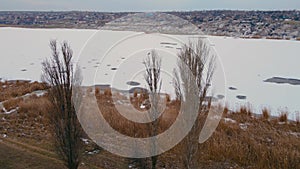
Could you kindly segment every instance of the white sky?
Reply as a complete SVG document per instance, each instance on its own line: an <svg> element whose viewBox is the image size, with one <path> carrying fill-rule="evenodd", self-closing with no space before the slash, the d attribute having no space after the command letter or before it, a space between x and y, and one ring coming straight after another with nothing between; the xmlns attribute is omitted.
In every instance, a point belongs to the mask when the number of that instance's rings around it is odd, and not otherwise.
<svg viewBox="0 0 300 169"><path fill-rule="evenodd" d="M0 0L0 10L55 10L53 11L62 10L72 10L95 11L160 11L181 10L179 11L188 10L203 10L218 9L259 10L300 10L300 0Z"/></svg>

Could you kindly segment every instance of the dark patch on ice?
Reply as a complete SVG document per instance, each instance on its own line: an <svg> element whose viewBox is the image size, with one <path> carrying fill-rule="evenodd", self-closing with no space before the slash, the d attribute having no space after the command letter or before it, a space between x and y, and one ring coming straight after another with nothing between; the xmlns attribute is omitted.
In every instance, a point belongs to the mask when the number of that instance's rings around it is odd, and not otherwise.
<svg viewBox="0 0 300 169"><path fill-rule="evenodd" d="M100 67L96 65L94 67L96 68Z"/></svg>
<svg viewBox="0 0 300 169"><path fill-rule="evenodd" d="M107 73L103 74L106 76L109 74Z"/></svg>
<svg viewBox="0 0 300 169"><path fill-rule="evenodd" d="M175 47L169 46L165 46L165 48L173 48Z"/></svg>
<svg viewBox="0 0 300 169"><path fill-rule="evenodd" d="M82 67L82 69L86 69L86 67Z"/></svg>
<svg viewBox="0 0 300 169"><path fill-rule="evenodd" d="M30 63L30 65L34 65L34 63Z"/></svg>
<svg viewBox="0 0 300 169"><path fill-rule="evenodd" d="M126 58L124 57L120 58L124 60Z"/></svg>
<svg viewBox="0 0 300 169"><path fill-rule="evenodd" d="M277 77L274 77L264 80L264 82L274 83L281 84L285 84L296 85L300 85L300 79L287 78Z"/></svg>
<svg viewBox="0 0 300 169"><path fill-rule="evenodd" d="M141 84L138 82L133 81L129 81L125 84L132 86L137 86Z"/></svg>
<svg viewBox="0 0 300 169"><path fill-rule="evenodd" d="M177 45L177 43L167 42L162 42L159 44L166 45Z"/></svg>
<svg viewBox="0 0 300 169"><path fill-rule="evenodd" d="M237 90L237 88L235 87L229 87L229 90Z"/></svg>
<svg viewBox="0 0 300 169"><path fill-rule="evenodd" d="M218 100L218 98L211 96L206 96L204 99L205 102L209 102L209 101L213 102L217 102Z"/></svg>
<svg viewBox="0 0 300 169"><path fill-rule="evenodd" d="M235 97L241 100L244 100L248 97L243 95L242 95L238 95Z"/></svg>
<svg viewBox="0 0 300 169"><path fill-rule="evenodd" d="M26 69L22 69L23 70L20 70L24 72L28 70Z"/></svg>
<svg viewBox="0 0 300 169"><path fill-rule="evenodd" d="M176 48L177 50L181 50L183 48Z"/></svg>
<svg viewBox="0 0 300 169"><path fill-rule="evenodd" d="M112 65L108 64L107 64L108 67Z"/></svg>
<svg viewBox="0 0 300 169"><path fill-rule="evenodd" d="M101 64L99 63L101 62L96 62L97 65Z"/></svg>
<svg viewBox="0 0 300 169"><path fill-rule="evenodd" d="M111 68L111 70L117 70L117 68Z"/></svg>
<svg viewBox="0 0 300 169"><path fill-rule="evenodd" d="M135 87L130 89L129 88L129 93L134 93L135 91L139 93L143 92L148 93L148 90L144 88L140 87Z"/></svg>
<svg viewBox="0 0 300 169"><path fill-rule="evenodd" d="M95 85L95 87L101 89L101 90L105 89L110 88L110 85L108 84L101 84L99 85Z"/></svg>
<svg viewBox="0 0 300 169"><path fill-rule="evenodd" d="M216 98L220 99L224 99L225 96L220 94L216 96L218 97Z"/></svg>

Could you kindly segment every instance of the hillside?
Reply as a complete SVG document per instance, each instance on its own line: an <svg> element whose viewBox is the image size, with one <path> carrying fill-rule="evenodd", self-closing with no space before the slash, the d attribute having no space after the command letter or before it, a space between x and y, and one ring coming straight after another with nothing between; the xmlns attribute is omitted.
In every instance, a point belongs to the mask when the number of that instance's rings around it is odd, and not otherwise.
<svg viewBox="0 0 300 169"><path fill-rule="evenodd" d="M217 130L213 133L212 137L203 144L199 145L198 163L200 168L292 168L296 169L299 168L300 158L300 122L290 121L283 115L279 117L271 117L266 109L262 115L255 115L247 108L242 108L236 112L231 112L226 109L225 110ZM42 95L33 94L25 98L22 96L37 90L42 90L46 91L47 87L36 88L21 94L11 94L12 91L10 87L1 88L0 93L2 97L5 92L9 97L10 104L2 104L7 111L2 111L0 115L0 168L6 169L13 168L63 168L62 162L55 153L52 142L51 128L47 120L47 96L46 92ZM127 159L113 155L109 153L97 146L87 137L82 139L84 146L83 161L79 168L101 168L105 169L128 168L133 168L138 164L135 159ZM96 92L99 107L103 110L105 116L112 127L125 134L132 135L137 130L140 135L145 135L148 131L141 125L135 125L135 131L132 127L133 124L125 122L116 110L111 98L111 94L109 89L101 89ZM159 168L183 168L181 158L184 153L184 143L182 142L169 151L159 156L158 161ZM170 100L166 100L167 107L161 119L161 132L170 126L178 111L178 102ZM23 89L22 86L32 85L34 83L26 82L4 82L8 86ZM132 94L131 104L138 106L143 99L139 94L135 96ZM13 112L7 113L9 109L16 109ZM201 118L203 120L207 117L204 113ZM122 102L124 98L120 97L118 100ZM10 101L18 98L17 102ZM0 86L4 86L2 82ZM4 99L1 103L5 103Z"/></svg>

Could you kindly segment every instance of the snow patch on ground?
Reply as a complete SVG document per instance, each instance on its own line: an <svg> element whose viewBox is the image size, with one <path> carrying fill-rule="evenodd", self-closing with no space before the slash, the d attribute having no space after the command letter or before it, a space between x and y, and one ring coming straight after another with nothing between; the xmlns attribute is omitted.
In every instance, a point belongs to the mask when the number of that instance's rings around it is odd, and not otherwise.
<svg viewBox="0 0 300 169"><path fill-rule="evenodd" d="M247 130L249 125L251 124L247 123L240 123L239 125L242 130L246 131Z"/></svg>
<svg viewBox="0 0 300 169"><path fill-rule="evenodd" d="M224 118L225 123L236 123L236 120L234 120L230 118Z"/></svg>

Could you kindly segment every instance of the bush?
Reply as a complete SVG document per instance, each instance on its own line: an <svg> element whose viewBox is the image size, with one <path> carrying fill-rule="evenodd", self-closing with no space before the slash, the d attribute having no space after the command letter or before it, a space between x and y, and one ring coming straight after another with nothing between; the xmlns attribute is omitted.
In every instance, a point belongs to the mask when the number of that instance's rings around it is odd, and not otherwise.
<svg viewBox="0 0 300 169"><path fill-rule="evenodd" d="M133 97L136 98L138 94L138 91L136 90L134 90Z"/></svg>
<svg viewBox="0 0 300 169"><path fill-rule="evenodd" d="M251 116L252 114L250 110L251 109L244 106L243 106L241 107L239 112L242 114L246 115Z"/></svg>
<svg viewBox="0 0 300 169"><path fill-rule="evenodd" d="M97 87L95 87L95 95L99 95L100 93L100 89Z"/></svg>
<svg viewBox="0 0 300 169"><path fill-rule="evenodd" d="M278 118L279 122L287 122L288 118L288 113L286 112L281 112L279 116L279 120Z"/></svg>
<svg viewBox="0 0 300 169"><path fill-rule="evenodd" d="M112 93L110 88L106 88L108 89L105 89L104 94L106 96L112 96Z"/></svg>
<svg viewBox="0 0 300 169"><path fill-rule="evenodd" d="M166 94L166 101L168 104L171 100L170 95L168 94Z"/></svg>
<svg viewBox="0 0 300 169"><path fill-rule="evenodd" d="M296 118L295 121L296 119L296 124L299 125L300 123L300 115L298 111L296 114Z"/></svg>
<svg viewBox="0 0 300 169"><path fill-rule="evenodd" d="M270 117L270 113L268 109L266 108L265 107L262 111L262 118L268 120Z"/></svg>

